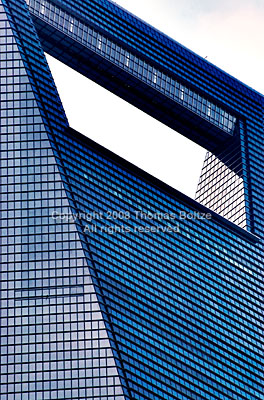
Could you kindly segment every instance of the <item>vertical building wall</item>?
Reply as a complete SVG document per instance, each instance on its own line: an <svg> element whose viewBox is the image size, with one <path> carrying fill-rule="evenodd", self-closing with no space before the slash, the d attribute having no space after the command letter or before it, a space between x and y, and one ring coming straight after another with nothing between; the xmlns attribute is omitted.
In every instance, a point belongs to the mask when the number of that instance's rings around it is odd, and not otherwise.
<svg viewBox="0 0 264 400"><path fill-rule="evenodd" d="M88 239L113 327L133 399L141 400L186 399L212 400L221 399L254 400L262 398L262 315L262 285L261 280L263 263L260 244L250 242L251 235L239 236L243 230L221 219L203 220L178 218L181 212L192 215L199 210L196 203L156 181L136 168L72 131L58 138L58 147L77 207L84 214L100 213L104 216L100 219L88 217L82 221L89 227L85 233ZM152 219L151 215L176 215L174 220ZM169 227L179 224L179 232L166 231ZM140 211L151 217L147 218L137 216ZM108 218L110 212L121 217ZM165 230L154 231L159 227Z"/></svg>
<svg viewBox="0 0 264 400"><path fill-rule="evenodd" d="M85 256L73 218L57 219L52 216L61 214L72 215L68 197L54 154L47 131L67 125L58 97L48 97L57 94L47 71L42 51L33 53L38 44L32 33L33 28L23 2L16 2L14 9L1 0L0 7L1 41L1 136L1 304L1 400L100 399L110 400L125 399L102 313L88 267L91 262ZM39 86L35 87L35 66L26 53L30 47L31 55L43 69L38 71ZM23 22L24 33L20 35L19 26L13 25L17 14ZM47 106L50 114L55 110L48 122L45 118ZM24 45L23 34L29 38L28 43ZM49 78L44 84L41 79Z"/></svg>
<svg viewBox="0 0 264 400"><path fill-rule="evenodd" d="M72 131L65 130L68 125L54 85L23 1L1 0L1 206L1 400L87 399L98 400L134 399L139 400L262 400L263 396L263 246L257 238L214 215L211 220L179 219L180 211L189 214L205 210L194 202ZM263 170L263 110L261 97L199 59L194 55L108 1L87 1L82 3L98 14L107 10L110 25L114 15L122 18L122 24L133 28L135 34L138 28L154 44L158 39L171 57L169 63L191 83L199 85L202 92L213 93L247 121L240 133L241 155L246 208L255 232L263 238ZM84 232L80 221L52 219L53 211L71 216L73 212L130 212L130 219L98 220L98 231ZM153 222L136 218L136 211L176 214L174 222L161 219ZM161 226L165 231L143 231L148 225ZM126 227L129 231L110 233L115 225ZM165 230L179 222L179 233ZM157 59L153 45L151 52L145 47L149 58Z"/></svg>
<svg viewBox="0 0 264 400"><path fill-rule="evenodd" d="M245 207L244 187L241 168L240 164L237 169L235 165L231 165L238 163L237 158L238 156L236 152L232 153L228 152L223 159L227 159L229 163L225 163L215 156L214 154L207 152L201 173L196 193L195 199L200 203L226 218L230 221L240 226L245 229L247 228L246 212ZM226 165L230 165L231 162L230 168Z"/></svg>
<svg viewBox="0 0 264 400"><path fill-rule="evenodd" d="M240 160L240 170L238 179L227 169L229 179L237 181L237 187L232 190L218 188L218 195L209 199L206 194L207 186L202 185L203 204L211 205L213 210L221 210L221 214L251 231L259 234L262 230L262 223L258 216L259 212L259 194L253 195L253 177L256 165L256 152L250 156L250 142L256 143L254 137L262 134L263 104L263 97L257 93L160 32L115 4L106 0L87 0L83 1L61 0L57 2L28 0L32 14L38 26L41 38L48 51L72 67L90 76L102 85L115 92L169 126L177 130L173 122L186 113L186 109L192 110L184 124L178 126L179 130L198 142L204 133L199 132L199 126L202 122L202 118L221 129L215 136L216 141L225 132L233 133L236 124L236 133L239 144L236 143ZM119 76L123 70L129 71L130 77L126 76L132 93L124 95L122 90L123 82L117 80L118 73L112 66L120 66ZM76 47L80 53L89 48L92 52L82 67L78 54L73 54L71 47ZM136 99L134 87L140 88L140 80L144 81L148 86L141 87L141 97ZM203 117L194 124L194 128L187 132L186 128L197 115ZM165 102L167 110L172 110L177 114L162 115ZM151 88L156 90L148 99L143 96ZM103 75L104 68L111 71L110 80ZM253 138L249 139L250 125L254 131ZM264 161L260 151L257 163ZM159 99L161 92L166 95L166 99ZM257 147L263 147L261 136ZM152 107L155 103L160 105L155 111ZM176 111L179 104L186 108ZM137 82L133 82L132 75L138 78ZM63 40L63 51L59 46ZM85 66L90 63L91 71ZM212 151L209 146L203 143L206 148ZM58 32L59 43L55 37ZM217 155L218 149L212 152ZM168 100L173 99L174 105ZM106 59L112 62L107 64ZM220 205L215 205L218 200ZM68 49L71 55L67 55ZM210 130L210 124L206 127Z"/></svg>

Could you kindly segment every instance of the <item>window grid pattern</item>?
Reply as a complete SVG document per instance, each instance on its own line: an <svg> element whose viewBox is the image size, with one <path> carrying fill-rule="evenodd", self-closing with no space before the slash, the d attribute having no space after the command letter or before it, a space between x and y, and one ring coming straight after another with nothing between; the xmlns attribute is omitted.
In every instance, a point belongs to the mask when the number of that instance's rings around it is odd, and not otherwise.
<svg viewBox="0 0 264 400"><path fill-rule="evenodd" d="M149 85L190 110L223 130L232 136L236 123L236 118L229 113L208 100L168 75L160 71L150 64L98 32L92 28L86 25L57 6L45 0L26 0L32 13L73 38L109 61L147 83Z"/></svg>
<svg viewBox="0 0 264 400"><path fill-rule="evenodd" d="M207 152L198 185L195 197L197 201L231 221L245 229L247 228L244 191L243 179L230 168L227 167L221 160L211 153Z"/></svg>
<svg viewBox="0 0 264 400"><path fill-rule="evenodd" d="M105 296L110 307L126 368L130 371L137 366L135 373L141 375L141 382L135 383L135 375L131 377L130 383L135 399L149 399L155 392L155 399L193 398L206 399L252 399L261 398L261 380L252 376L258 366L262 352L260 345L261 323L255 296L259 293L257 303L261 301L261 293L256 278L262 262L255 257L254 247L243 241L239 244L234 236L209 223L180 221L181 232L177 234L110 234L100 231L101 225L112 225L106 220L96 222L98 231L87 233L91 247L96 257ZM154 213L158 211L178 214L180 210L191 211L189 207L146 183L139 177L128 172L119 164L112 161L110 155L105 157L88 145L78 143L74 133L67 138L63 136L59 141L59 148L79 210L84 215L93 211L105 213L109 210L129 210L132 216L128 221L114 222L132 228L138 224L135 214L136 210ZM242 347L249 358L237 360L234 354L238 354ZM91 225L88 218L83 224ZM254 292L254 301L249 299ZM71 154L66 150L71 146ZM169 223L161 220L165 226ZM155 348L151 343L155 339Z"/></svg>
<svg viewBox="0 0 264 400"><path fill-rule="evenodd" d="M68 199L38 105L6 11L0 1L1 42L0 47L1 63L1 233L1 400L41 400L62 399L125 400L116 364L101 310L76 226L72 221L58 224L52 217L52 211L71 213Z"/></svg>
<svg viewBox="0 0 264 400"><path fill-rule="evenodd" d="M178 78L198 92L208 95L208 99L214 99L217 105L219 100L225 110L235 110L234 115L239 116L239 123L245 121L245 129L236 132L240 140L246 211L250 231L262 238L264 230L263 189L262 183L264 179L263 174L263 156L264 152L263 137L263 96L249 87L197 55L164 34L115 4L116 3L106 0L56 0L56 4L71 10L70 14L89 20L98 31L102 31L113 38L116 43L122 42L129 47L134 54L140 54L144 58L152 61L154 65L160 65L160 70L170 71L173 77L176 73ZM137 107L143 108L142 104L138 101ZM103 79L100 84L105 86ZM159 117L158 111L154 114ZM69 62L64 59L65 64ZM50 27L46 23L46 28ZM214 153L213 149L209 150Z"/></svg>
<svg viewBox="0 0 264 400"><path fill-rule="evenodd" d="M209 120L222 129L224 127L233 132L236 125L236 120L231 115L199 95L162 72L136 56L122 46L118 45L101 33L89 27L58 7L49 2L41 1L42 9L38 0L30 0L29 3L31 12L58 29L93 51L133 75L147 83L152 87L205 119ZM245 197L244 190L240 190L243 185L243 178L235 180L237 186L226 196L223 190L219 189L213 193L220 192L215 198L210 200L210 203L206 202L200 203L205 205L209 203L209 208L217 212L222 211L219 213L231 221L249 230L252 228L249 219L248 207L244 206L246 202ZM221 207L215 207L215 203L221 201ZM230 171L227 167L225 174L230 176ZM131 90L135 87L130 83ZM150 101L156 102L155 97ZM222 199L219 198L223 195Z"/></svg>
<svg viewBox="0 0 264 400"><path fill-rule="evenodd" d="M50 212L55 208L59 212L68 211L73 198L79 210L85 211L114 209L172 212L197 210L194 203L130 166L81 137L77 140L75 131L66 135L61 127L67 126L60 109L54 106L54 94L45 75L47 67L33 63L33 70L40 72L37 88L17 86L13 78L25 74L25 65L14 52L14 60L9 46L1 57L1 82L5 87L3 94L3 147L4 157L2 166L5 190L1 198L11 209L3 209L5 229L14 229L4 239L2 281L5 286L2 292L1 329L3 349L1 371L3 375L1 400L60 398L71 400L75 398L122 398L123 394L99 392L106 382L93 381L96 392L92 392L90 377L85 382L88 392L84 392L82 371L91 370L92 360L112 359L107 346L102 349L107 352L86 354L83 359L82 347L76 350L76 333L81 332L78 343L83 342L81 326L76 330L76 320L70 322L56 342L53 331L34 331L46 326L60 328L61 322L56 319L67 317L63 324L67 324L76 311L81 324L83 315L81 286L87 291L87 307L97 306L100 299L98 287L89 280L90 263L89 254L93 255L98 275L133 398L137 400L188 400L192 399L201 400L254 400L263 398L263 338L261 325L263 318L263 247L248 234L241 235L225 221L180 221L180 234L135 234L77 233L75 224L57 222L49 225ZM252 213L256 232L263 238L263 143L263 105L256 93L233 83L227 75L224 86L219 71L208 67L208 75L196 74L196 79L207 82L209 94L217 85L217 97L224 93L226 103L247 117L245 138L241 138L242 158L248 152L249 163L241 163L247 167L250 182L244 178L244 189L248 193L248 184L253 185ZM39 59L39 49L32 47L32 30L27 25L27 18L18 6L23 0L9 0L29 39L28 48L33 54L31 61ZM66 353L71 347L67 365L62 370L54 358L53 343L58 343ZM99 0L93 1L83 0L83 5L89 5L97 11L102 4L111 21L110 9L121 11L114 4ZM24 348L26 357L38 357L35 363L29 359L22 360L23 353L13 353L13 346L38 346L37 337L40 333L43 337L41 352L32 347ZM50 107L49 120L55 137L47 136L48 124L40 106ZM58 287L58 294L44 292L34 300L32 290L52 290ZM111 380L107 386L112 390L121 390L118 382ZM91 326L91 332L105 331L100 319L99 325ZM84 257L85 240L91 242L91 252ZM38 262L55 261L56 268L51 264L29 268ZM15 76L5 82L9 68L16 68ZM53 388L64 379L73 387ZM74 292L60 293L62 277L65 288ZM133 217L125 226L135 226L137 222ZM24 253L29 257L21 262L26 270L18 265ZM54 287L53 269L59 272ZM33 254L42 256L44 260L31 259ZM88 279L83 283L76 281L75 277ZM44 270L52 271L51 275L41 275ZM19 363L13 364L13 357L17 355ZM220 75L216 84L211 77ZM35 364L42 365L41 371L36 370ZM28 171L15 168L34 167ZM15 315L15 301L20 311ZM37 300L42 302L40 315ZM81 273L68 273L73 268ZM61 304L59 299L67 299L67 303ZM22 208L22 201L27 201L27 206ZM162 226L168 225L167 221L160 221ZM76 369L79 385L76 389ZM33 323L32 317L42 318ZM61 276L60 271L66 269L66 274ZM34 232L33 242L28 239ZM0 22L6 18L2 12ZM180 67L185 68L186 58ZM189 72L192 79L193 71L190 67ZM14 342L14 332L19 340ZM145 30L153 34L147 25ZM39 357L51 357L41 361ZM82 362L89 359L88 366ZM30 84L22 80L21 85ZM67 190L63 189L61 178ZM81 3L76 0L74 6Z"/></svg>

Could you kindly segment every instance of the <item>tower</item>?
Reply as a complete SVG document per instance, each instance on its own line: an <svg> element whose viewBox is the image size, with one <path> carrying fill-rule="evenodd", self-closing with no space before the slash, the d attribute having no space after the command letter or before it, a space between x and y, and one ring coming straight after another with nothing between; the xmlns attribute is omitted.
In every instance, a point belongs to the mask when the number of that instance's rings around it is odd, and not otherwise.
<svg viewBox="0 0 264 400"><path fill-rule="evenodd" d="M67 0L39 1L1 0L1 266L1 400L91 399L96 400L203 399L261 399L263 388L262 314L263 234L263 97L111 2L103 0L78 2ZM226 198L221 194L200 204L138 169L70 128L43 53L43 49L149 114L207 148L214 167L205 186L226 176L238 176L239 184ZM217 203L229 207L230 215L218 212ZM201 194L206 200L208 190L200 189ZM239 192L242 202L233 203ZM218 174L218 165L223 176Z"/></svg>

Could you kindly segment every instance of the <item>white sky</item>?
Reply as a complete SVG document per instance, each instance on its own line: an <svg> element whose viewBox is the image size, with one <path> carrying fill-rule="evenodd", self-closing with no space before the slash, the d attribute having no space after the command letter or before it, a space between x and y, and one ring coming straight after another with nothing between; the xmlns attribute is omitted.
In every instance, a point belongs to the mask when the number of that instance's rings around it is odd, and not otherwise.
<svg viewBox="0 0 264 400"><path fill-rule="evenodd" d="M69 68L48 56L48 60L66 112L71 126L82 133L162 180L190 196L194 196L202 165L205 151L195 144L160 123ZM116 2L195 52L260 92L264 93L264 54L263 50L264 40L264 0L123 0L118 0Z"/></svg>

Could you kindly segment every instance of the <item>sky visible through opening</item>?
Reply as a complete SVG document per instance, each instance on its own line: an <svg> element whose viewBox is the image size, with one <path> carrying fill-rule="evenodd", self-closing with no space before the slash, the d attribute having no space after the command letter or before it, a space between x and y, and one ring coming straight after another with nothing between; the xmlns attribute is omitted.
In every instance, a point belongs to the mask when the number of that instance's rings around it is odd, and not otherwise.
<svg viewBox="0 0 264 400"><path fill-rule="evenodd" d="M71 126L100 144L189 196L194 197L205 154L205 150L131 105L49 56L47 56L49 64ZM264 32L264 2L253 0L249 4L248 0L221 0L223 1L195 0L130 0L119 0L115 2L127 9L203 57L260 92L264 92L263 72L264 68L263 42Z"/></svg>

